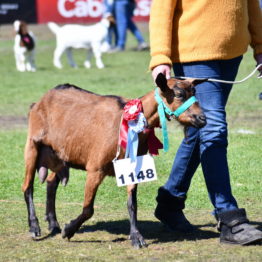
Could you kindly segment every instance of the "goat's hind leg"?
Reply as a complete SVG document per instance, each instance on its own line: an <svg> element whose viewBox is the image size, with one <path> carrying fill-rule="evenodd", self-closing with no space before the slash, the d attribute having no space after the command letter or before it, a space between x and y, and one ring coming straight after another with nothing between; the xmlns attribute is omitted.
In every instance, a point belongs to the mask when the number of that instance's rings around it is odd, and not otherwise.
<svg viewBox="0 0 262 262"><path fill-rule="evenodd" d="M37 145L28 137L25 149L25 175L24 182L22 188L27 207L28 214L29 232L31 232L33 238L41 235L41 230L39 224L38 219L36 215L35 209L33 201L33 188L34 180L36 169L36 165L38 153Z"/></svg>
<svg viewBox="0 0 262 262"><path fill-rule="evenodd" d="M143 237L140 233L137 227L137 185L135 184L136 185L131 185L127 186L128 199L127 204L128 210L130 217L130 237L132 244L133 247L137 248L146 247L147 245Z"/></svg>
<svg viewBox="0 0 262 262"><path fill-rule="evenodd" d="M56 209L55 205L56 195L57 190L60 180L59 176L56 175L56 173L50 173L47 179L47 189L46 208L46 222L47 220L49 226L48 228L52 236L53 235L60 233L61 233L61 229L57 220L56 213Z"/></svg>
<svg viewBox="0 0 262 262"><path fill-rule="evenodd" d="M85 196L82 213L75 219L71 221L70 220L70 224L66 224L63 230L62 235L63 238L67 238L69 239L73 237L76 232L86 220L90 219L93 215L94 211L94 202L96 193L99 186L103 180L104 176L103 172L101 171L89 171L87 177L85 187Z"/></svg>
<svg viewBox="0 0 262 262"><path fill-rule="evenodd" d="M56 211L56 205L55 205L57 189L60 182L65 187L67 183L69 178L69 168L65 165L61 170L57 172L58 173L53 172L48 176L47 181L47 188L46 209L46 221L48 222L49 226L48 228L51 233L51 235L54 235L58 233L61 233L61 229L59 224L57 220Z"/></svg>
<svg viewBox="0 0 262 262"><path fill-rule="evenodd" d="M73 58L72 49L73 48L67 48L66 51L66 53L69 65L74 68L77 68L77 64L75 62Z"/></svg>

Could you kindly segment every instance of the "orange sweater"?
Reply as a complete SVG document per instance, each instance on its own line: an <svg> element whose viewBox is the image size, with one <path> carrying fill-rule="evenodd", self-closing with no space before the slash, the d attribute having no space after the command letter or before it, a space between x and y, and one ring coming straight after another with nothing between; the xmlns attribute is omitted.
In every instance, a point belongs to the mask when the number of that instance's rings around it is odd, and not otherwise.
<svg viewBox="0 0 262 262"><path fill-rule="evenodd" d="M202 61L220 59L230 59L244 54L247 50L249 43L253 48L255 54L262 53L262 12L259 6L259 0L162 0L152 0L149 28L150 34L151 58L149 67L151 69L160 64L171 64L174 62L187 62Z"/></svg>

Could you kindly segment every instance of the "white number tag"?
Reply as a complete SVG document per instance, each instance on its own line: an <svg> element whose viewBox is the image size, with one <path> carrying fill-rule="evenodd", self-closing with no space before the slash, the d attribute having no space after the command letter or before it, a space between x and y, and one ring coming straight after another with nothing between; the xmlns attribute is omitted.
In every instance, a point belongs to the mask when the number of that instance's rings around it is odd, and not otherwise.
<svg viewBox="0 0 262 262"><path fill-rule="evenodd" d="M155 180L157 180L157 176L153 157L150 155L145 155L141 156L138 156L135 162L131 162L130 158L121 159L119 160L113 161L114 167L117 183L118 186L123 186L140 183L143 182L147 182Z"/></svg>

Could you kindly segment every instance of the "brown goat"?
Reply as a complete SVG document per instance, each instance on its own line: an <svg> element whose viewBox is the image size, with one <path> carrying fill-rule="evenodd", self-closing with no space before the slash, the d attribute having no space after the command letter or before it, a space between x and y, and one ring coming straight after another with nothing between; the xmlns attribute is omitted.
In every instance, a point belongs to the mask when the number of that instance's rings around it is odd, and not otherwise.
<svg viewBox="0 0 262 262"><path fill-rule="evenodd" d="M70 167L79 168L87 171L83 209L81 214L64 227L62 237L70 239L87 219L91 218L94 212L94 201L97 190L106 175L114 176L114 171L112 161L116 155L120 123L124 105L129 100L116 96L101 96L68 84L58 86L45 94L41 100L33 105L29 113L29 127L27 140L25 148L25 177L23 185L23 190L28 212L29 227L33 237L40 236L40 229L33 202L33 186L35 173L38 169L41 182L45 182L48 168L54 173L47 180L47 195L46 218L51 232L60 232L60 228L56 218L55 205L56 190L60 181L65 184L68 179ZM174 79L167 80L163 74L159 74L156 80L160 95L167 106L174 112L186 100L194 94L194 86L200 82L195 80L189 81ZM134 247L147 246L137 227L137 203L136 199L137 185L131 185L127 187L128 199L128 209L130 217L130 238ZM149 128L159 127L158 105L154 97L154 90L141 97L143 110ZM206 121L201 109L196 102L176 119L184 126L194 126L199 128L205 125ZM147 141L148 133L140 132L139 137L138 155L144 155L148 150ZM121 148L120 159L124 157L125 152Z"/></svg>

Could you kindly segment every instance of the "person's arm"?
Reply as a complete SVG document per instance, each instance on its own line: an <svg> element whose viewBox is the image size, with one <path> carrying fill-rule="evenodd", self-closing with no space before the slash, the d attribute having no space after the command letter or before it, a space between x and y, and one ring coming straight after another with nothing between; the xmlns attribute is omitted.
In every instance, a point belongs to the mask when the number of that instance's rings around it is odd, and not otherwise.
<svg viewBox="0 0 262 262"><path fill-rule="evenodd" d="M249 29L251 37L251 44L250 44L254 51L254 57L258 65L262 63L262 10L259 5L259 1L257 0L248 0L248 4L249 22ZM262 73L262 67L259 68L260 73Z"/></svg>
<svg viewBox="0 0 262 262"><path fill-rule="evenodd" d="M153 71L152 74L154 79L157 74L161 72L165 74L168 79L170 76L170 69L172 64L171 57L172 28L173 26L173 17L176 4L177 0L165 0L163 3L163 0L153 0L151 6L149 27L150 37L150 49L151 59L149 67Z"/></svg>

